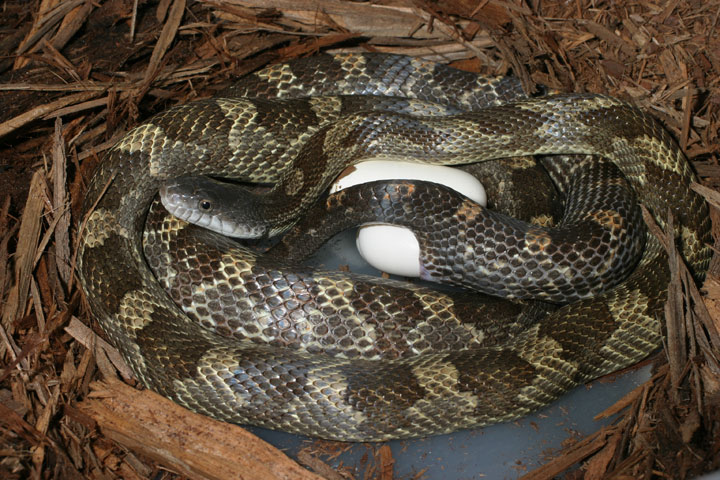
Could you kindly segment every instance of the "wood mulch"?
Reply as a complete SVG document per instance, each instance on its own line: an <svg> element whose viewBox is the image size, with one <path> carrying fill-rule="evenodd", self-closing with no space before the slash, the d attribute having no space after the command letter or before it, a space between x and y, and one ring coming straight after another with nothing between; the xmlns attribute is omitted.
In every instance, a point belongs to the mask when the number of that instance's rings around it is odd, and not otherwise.
<svg viewBox="0 0 720 480"><path fill-rule="evenodd" d="M324 51L377 51L416 55L485 74L513 74L531 91L541 84L560 90L607 93L634 102L660 119L679 142L701 177L696 189L710 201L717 235L720 200L720 0L438 0L378 0L373 2L328 0L3 0L0 9L0 478L247 478L393 478L393 453L388 446L374 448L367 472L333 469L324 460L342 451L343 445L320 441L297 457L304 467L240 428L194 416L146 391L134 390L132 376L91 317L73 276L79 207L87 181L104 152L128 129L168 106L215 94L241 75L269 64ZM616 421L592 435L573 441L525 479L550 479L565 472L566 478L689 478L720 468L720 284L716 258L703 288L696 288L669 241L673 279L666 315L668 334L665 352L656 357L653 377L603 414L621 413Z"/></svg>

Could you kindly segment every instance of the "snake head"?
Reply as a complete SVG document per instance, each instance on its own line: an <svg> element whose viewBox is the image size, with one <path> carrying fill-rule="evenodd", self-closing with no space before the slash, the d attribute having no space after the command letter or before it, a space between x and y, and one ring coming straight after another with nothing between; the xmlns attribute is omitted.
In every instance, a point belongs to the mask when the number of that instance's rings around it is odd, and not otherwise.
<svg viewBox="0 0 720 480"><path fill-rule="evenodd" d="M268 226L256 215L252 215L253 210L251 206L256 195L237 185L218 181L205 176L188 176L171 179L161 185L159 192L162 205L174 216L184 221L230 237L249 239L263 238L268 236Z"/></svg>

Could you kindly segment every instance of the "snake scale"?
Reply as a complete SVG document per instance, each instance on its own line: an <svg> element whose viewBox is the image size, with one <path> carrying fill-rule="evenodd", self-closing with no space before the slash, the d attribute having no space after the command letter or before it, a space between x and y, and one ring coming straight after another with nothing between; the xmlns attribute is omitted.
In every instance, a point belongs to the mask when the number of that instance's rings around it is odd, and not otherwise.
<svg viewBox="0 0 720 480"><path fill-rule="evenodd" d="M642 253L646 236L640 208L629 184L615 164L591 156L585 159L576 159L564 169L564 212L555 225L544 227L483 206L449 188L434 183L418 181L378 181L351 187L314 203L297 225L266 253L262 261L274 256L286 264L303 262L336 234L356 226L372 224L387 224L405 227L411 231L418 243L419 278L436 283L459 286L490 295L511 299L536 300L561 304L595 296L624 280L634 268ZM182 220L228 236L242 229L247 190L234 184L203 177L184 177L170 180L161 190L161 202L169 213ZM195 238L197 228L184 235L186 245L202 245L205 238ZM172 282L164 279L170 270L153 271L167 288ZM146 256L151 261L162 252L162 248L149 251L146 247ZM525 216L528 209L516 209L517 216ZM240 298L245 294L239 290L235 295ZM212 288L222 288L216 280Z"/></svg>
<svg viewBox="0 0 720 480"><path fill-rule="evenodd" d="M598 296L561 307L546 315L534 315L533 309L493 298L480 303L468 293L454 296L398 282L360 278L341 273L322 274L269 262L211 232L204 233L208 246L200 251L183 250L184 223L160 213L147 214L160 187L166 179L188 175L211 175L283 185L280 194L311 193L313 175L327 181L342 168L337 164L369 157L404 158L447 164L535 154L596 154L617 164L642 202L662 226L669 212L674 216L680 250L696 278L703 278L709 262L709 216L705 202L688 187L694 178L685 157L667 132L650 116L624 102L601 95L581 94L526 98L515 79L487 79L431 63L396 55L349 54L317 57L270 67L248 77L219 97L173 107L128 132L107 154L91 181L84 206L85 223L78 260L79 278L93 313L143 384L184 406L222 420L347 441L371 441L429 435L514 419L545 405L578 384L635 363L661 345L663 308L669 275L666 257L658 241L649 234L639 265L623 283ZM181 284L179 296L190 301L186 314L156 281L142 252L145 220L161 214L160 244L180 247L177 253L166 253L164 266L183 278L182 268L192 267L211 284L219 278L246 295L231 305L237 318L223 319L212 315L234 292L212 286L190 292ZM364 102L364 96L406 97L412 110L413 99L473 111L434 117L346 106ZM307 330L361 352L360 357L335 352L334 347L293 348ZM315 165L292 163L305 149L312 149ZM388 339L399 340L400 351L384 349ZM378 338L375 344L353 341L359 331L361 339ZM273 328L261 329L251 324L274 321ZM506 326L496 321L504 314L514 319ZM461 333L444 336L450 323ZM203 315L212 321L193 321L194 315ZM305 308L311 299L317 308Z"/></svg>

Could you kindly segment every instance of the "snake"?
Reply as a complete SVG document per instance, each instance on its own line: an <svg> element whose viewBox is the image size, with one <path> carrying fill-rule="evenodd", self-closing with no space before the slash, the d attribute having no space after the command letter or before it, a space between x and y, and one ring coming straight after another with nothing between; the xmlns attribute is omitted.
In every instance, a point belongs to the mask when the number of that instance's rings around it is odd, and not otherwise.
<svg viewBox="0 0 720 480"><path fill-rule="evenodd" d="M623 280L635 266L644 246L645 233L640 209L632 190L617 167L601 159L590 157L567 167L565 211L557 226L545 227L522 221L495 210L488 209L442 185L417 181L394 183L379 181L343 190L314 205L304 216L305 221L265 254L282 257L290 262L303 262L333 236L352 227L376 224L387 224L406 227L412 231L419 246L419 279L457 286L504 298L566 303L594 296ZM183 177L171 180L161 188L160 195L164 209L177 218L228 236L242 231L247 190L232 183L222 182L206 177ZM165 271L153 271L169 289ZM203 243L190 235L185 235L185 244ZM146 250L146 258L160 252Z"/></svg>
<svg viewBox="0 0 720 480"><path fill-rule="evenodd" d="M516 419L547 405L577 385L636 363L663 344L662 320L670 276L667 255L660 241L648 232L640 262L623 282L596 296L540 312L533 305L462 292L455 294L388 279L370 279L343 272L319 272L263 256L212 231L196 232L203 246L185 243L185 234L197 228L156 209L156 195L169 179L203 174L276 185L265 212L280 222L262 222L254 234L261 236L288 229L295 221L284 214L301 212L343 166L370 157L414 159L419 162L458 164L525 155L592 154L607 159L620 169L642 204L662 229L672 215L679 251L697 281L704 277L710 260L708 206L689 186L696 178L679 146L655 118L626 102L602 94L552 94L529 98L513 77L485 77L414 58L387 54L349 53L314 57L268 67L247 77L217 96L171 107L131 130L107 152L88 185L83 211L77 275L93 315L143 385L192 410L220 420L343 441L375 441L431 435ZM169 270L176 292L168 295L150 268L143 249L159 249L156 268ZM368 107L378 95L405 105L398 111ZM433 117L417 104L450 106ZM297 348L311 330L316 336L305 349ZM145 232L146 222L158 221L155 233ZM293 206L277 211L281 196Z"/></svg>

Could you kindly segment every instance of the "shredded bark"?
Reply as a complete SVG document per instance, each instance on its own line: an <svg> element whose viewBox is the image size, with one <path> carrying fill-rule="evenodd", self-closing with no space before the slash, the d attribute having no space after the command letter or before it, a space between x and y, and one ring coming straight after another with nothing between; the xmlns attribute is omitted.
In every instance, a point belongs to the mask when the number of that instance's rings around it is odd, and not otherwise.
<svg viewBox="0 0 720 480"><path fill-rule="evenodd" d="M716 239L718 234L720 125L720 0L620 0L612 2L597 0L382 0L375 2L313 0L5 0L0 21L0 344L0 478L208 478L224 467L191 459L192 449L158 448L150 422L133 423L139 416L133 390L108 391L118 377L132 384L132 374L91 317L73 276L80 208L86 183L103 154L126 130L169 106L216 94L243 74L270 64L323 51L379 51L420 56L484 74L518 76L529 93L544 87L564 91L607 93L633 102L657 117L679 142L701 178L693 188L709 200ZM538 469L522 478L543 479L565 474L567 478L690 478L720 468L720 272L716 254L706 283L698 290L677 253L671 222L668 231L656 230L668 249L673 277L666 312L667 348L654 359L654 376L604 413L618 416L612 424L585 438L575 439ZM243 437L246 446L235 451L246 479L294 471L294 478L396 478L393 453L387 445L369 446L360 470L328 465L346 445L319 441L302 450L298 459L307 470L281 454L271 455L273 463L241 453L271 448L252 436ZM426 478L422 470L413 478Z"/></svg>

